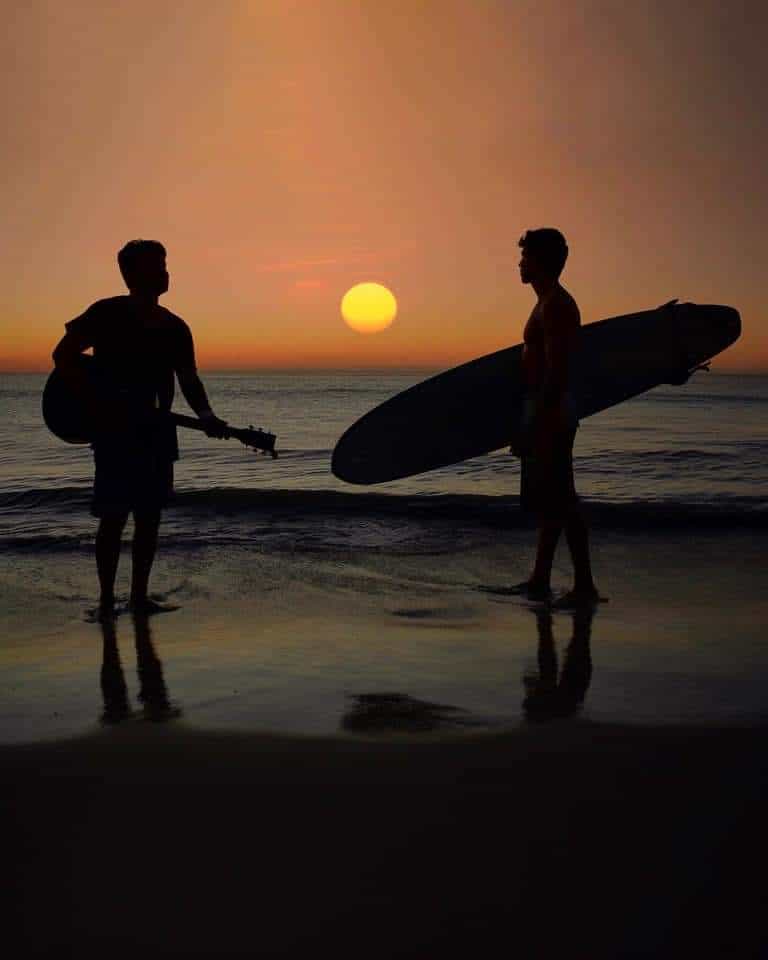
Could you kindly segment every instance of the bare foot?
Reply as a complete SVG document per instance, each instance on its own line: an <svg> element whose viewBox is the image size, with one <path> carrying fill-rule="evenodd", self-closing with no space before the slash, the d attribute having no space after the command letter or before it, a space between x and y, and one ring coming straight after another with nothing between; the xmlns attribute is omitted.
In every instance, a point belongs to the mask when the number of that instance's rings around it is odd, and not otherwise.
<svg viewBox="0 0 768 960"><path fill-rule="evenodd" d="M588 589L573 589L564 594L551 604L552 610L575 610L595 607L597 604L607 602L607 598L600 596L596 588L593 587Z"/></svg>
<svg viewBox="0 0 768 960"><path fill-rule="evenodd" d="M508 587L481 586L480 589L484 592L502 596L518 596L533 602L543 602L549 600L552 594L550 586L546 584L530 579Z"/></svg>
<svg viewBox="0 0 768 960"><path fill-rule="evenodd" d="M166 612L172 612L180 609L179 606L159 603L146 596L141 598L133 598L129 601L128 608L131 613L141 616L149 616Z"/></svg>
<svg viewBox="0 0 768 960"><path fill-rule="evenodd" d="M512 586L509 593L522 596L531 601L543 602L549 600L552 595L550 584L532 578L528 580Z"/></svg>

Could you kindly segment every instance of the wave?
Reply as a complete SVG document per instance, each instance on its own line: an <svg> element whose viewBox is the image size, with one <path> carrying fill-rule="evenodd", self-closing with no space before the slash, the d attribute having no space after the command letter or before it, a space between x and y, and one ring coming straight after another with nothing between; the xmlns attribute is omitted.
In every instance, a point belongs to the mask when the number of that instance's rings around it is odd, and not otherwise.
<svg viewBox="0 0 768 960"><path fill-rule="evenodd" d="M222 487L201 491L181 491L175 496L164 523L164 545L188 549L207 546L253 544L256 538L263 549L299 551L353 550L377 547L396 551L456 551L486 539L488 530L532 528L533 519L519 509L519 497L476 494L398 494L317 490ZM768 531L768 504L765 497L720 495L700 499L582 500L589 522L596 529L658 533L695 529L702 531L745 530ZM88 515L90 488L69 487L0 494L0 547L40 551L93 548L93 522ZM221 523L223 516L234 522Z"/></svg>
<svg viewBox="0 0 768 960"><path fill-rule="evenodd" d="M638 462L653 468L660 464L685 462L710 461L722 462L729 459L743 460L746 451L735 447L732 451L726 452L695 449L696 448L671 450L649 449L619 451L602 449L594 453L578 453L576 459L580 467L592 461L600 468L607 463L614 467L617 463L628 464ZM768 449L768 444L760 444L761 448Z"/></svg>
<svg viewBox="0 0 768 960"><path fill-rule="evenodd" d="M707 392L688 392L682 393L662 391L650 391L632 400L646 400L653 403L694 403L699 404L703 403L718 404L735 403L748 405L753 404L763 404L768 403L768 394L746 394Z"/></svg>
<svg viewBox="0 0 768 960"><path fill-rule="evenodd" d="M23 490L0 492L0 510L16 510L24 508L31 509L43 508L49 506L61 506L88 501L91 494L92 484L82 486L39 488L30 488Z"/></svg>

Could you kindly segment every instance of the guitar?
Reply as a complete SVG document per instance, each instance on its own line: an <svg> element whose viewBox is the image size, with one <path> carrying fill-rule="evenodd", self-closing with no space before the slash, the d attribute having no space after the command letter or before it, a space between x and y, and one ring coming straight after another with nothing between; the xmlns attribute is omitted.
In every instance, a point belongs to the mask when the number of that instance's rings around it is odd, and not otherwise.
<svg viewBox="0 0 768 960"><path fill-rule="evenodd" d="M85 444L94 441L95 427L85 406L59 371L55 368L47 379L42 398L42 413L46 426L58 438L70 444ZM272 433L252 428L238 428L227 425L224 438L235 438L246 446L277 458L275 447L276 436ZM82 372L87 382L97 395L109 391L93 357L83 354L79 359ZM157 416L165 416L175 425L185 428L205 432L205 425L197 418L173 413L163 414Z"/></svg>

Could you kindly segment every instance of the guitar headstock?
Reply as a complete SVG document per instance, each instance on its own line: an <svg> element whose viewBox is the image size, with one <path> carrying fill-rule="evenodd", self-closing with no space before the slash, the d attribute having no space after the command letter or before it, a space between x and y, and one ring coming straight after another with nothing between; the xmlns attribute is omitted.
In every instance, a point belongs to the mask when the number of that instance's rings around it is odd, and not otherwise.
<svg viewBox="0 0 768 960"><path fill-rule="evenodd" d="M270 432L249 426L248 428L228 428L226 435L237 439L246 446L264 454L270 454L273 460L279 456L275 449L276 435Z"/></svg>

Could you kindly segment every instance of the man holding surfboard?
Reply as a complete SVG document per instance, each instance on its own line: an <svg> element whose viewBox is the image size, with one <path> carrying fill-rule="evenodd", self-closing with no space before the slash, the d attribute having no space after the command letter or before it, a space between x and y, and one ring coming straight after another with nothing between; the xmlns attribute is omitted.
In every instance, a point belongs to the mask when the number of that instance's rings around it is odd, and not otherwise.
<svg viewBox="0 0 768 960"><path fill-rule="evenodd" d="M555 551L561 532L565 531L574 569L574 588L557 601L557 606L572 607L593 604L599 599L592 577L587 527L574 486L572 451L578 420L570 383L574 356L578 346L581 321L577 302L558 281L569 252L563 233L551 227L527 231L520 240L521 256L519 265L521 281L533 287L538 300L525 326L522 369L525 386L523 430L512 452L521 457L521 506L537 516L538 543L534 569L529 578L511 589L532 600L547 600L551 595L550 578Z"/></svg>
<svg viewBox="0 0 768 960"><path fill-rule="evenodd" d="M100 519L96 539L96 559L100 590L99 617L110 616L114 609L114 590L122 533L130 513L134 517L130 603L133 610L147 615L167 609L148 598L148 581L155 554L161 513L172 490L174 461L179 457L174 423L156 414L171 411L175 374L185 398L211 436L224 436L227 425L213 414L204 387L197 374L192 335L184 321L157 303L169 287L165 248L157 241L133 240L119 251L118 264L130 294L98 301L66 325L66 333L52 354L57 369L84 403L96 428L93 443L95 474L92 513ZM102 376L103 392L97 396L83 374L78 359L91 346Z"/></svg>

